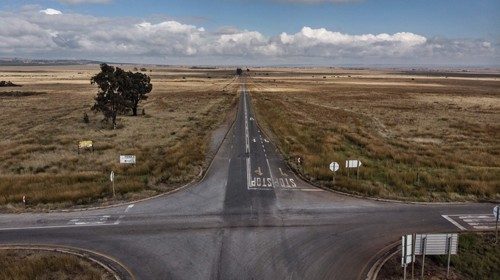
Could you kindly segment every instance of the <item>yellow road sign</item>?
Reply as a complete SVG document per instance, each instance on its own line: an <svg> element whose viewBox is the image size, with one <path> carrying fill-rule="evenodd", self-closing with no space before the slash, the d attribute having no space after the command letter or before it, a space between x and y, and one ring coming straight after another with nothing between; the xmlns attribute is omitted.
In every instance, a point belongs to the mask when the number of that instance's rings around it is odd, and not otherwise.
<svg viewBox="0 0 500 280"><path fill-rule="evenodd" d="M80 141L79 144L79 148L81 149L88 148L92 148L93 146L93 141L92 141L86 140L88 141Z"/></svg>

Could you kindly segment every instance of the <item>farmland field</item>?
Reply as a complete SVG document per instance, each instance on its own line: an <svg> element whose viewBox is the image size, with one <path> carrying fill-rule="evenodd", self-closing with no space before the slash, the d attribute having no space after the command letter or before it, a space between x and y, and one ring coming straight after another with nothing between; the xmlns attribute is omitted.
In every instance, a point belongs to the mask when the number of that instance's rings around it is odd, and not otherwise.
<svg viewBox="0 0 500 280"><path fill-rule="evenodd" d="M118 116L118 127L115 131L102 121L102 114L89 111L98 88L90 83L90 77L99 71L99 65L85 66L6 67L0 68L0 80L10 81L23 87L0 87L0 126L2 130L0 137L0 204L3 209L15 211L24 207L21 197L26 196L27 208L49 209L79 205L102 204L151 196L175 188L196 178L207 163L206 158L212 146L211 133L225 121L236 100L238 86L233 71L224 69L156 68L148 69L146 73L151 76L153 87L148 99L139 104L139 117L124 115ZM137 155L136 165L124 165L119 163L119 155ZM78 151L78 143L85 140L93 140L94 150ZM116 175L116 198L112 198L109 174L112 169ZM85 122L83 117L86 112L90 122ZM124 70L132 70L133 66L124 66Z"/></svg>
<svg viewBox="0 0 500 280"><path fill-rule="evenodd" d="M394 199L425 201L466 201L500 199L500 72L431 72L320 68L316 69L264 69L253 70L248 82L258 118L265 131L275 140L289 164L306 178L318 185L349 193ZM359 159L362 163L357 179L357 170L344 168L346 159ZM327 168L332 161L339 162L341 167L333 184L333 173ZM303 161L298 163L299 156Z"/></svg>

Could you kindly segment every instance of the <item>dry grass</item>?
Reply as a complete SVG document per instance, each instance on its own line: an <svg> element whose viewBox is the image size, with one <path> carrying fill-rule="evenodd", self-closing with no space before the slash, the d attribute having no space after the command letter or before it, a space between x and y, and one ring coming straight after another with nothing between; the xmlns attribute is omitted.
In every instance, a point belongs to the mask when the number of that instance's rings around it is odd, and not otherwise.
<svg viewBox="0 0 500 280"><path fill-rule="evenodd" d="M0 250L0 275L0 279L30 280L34 279L43 280L103 280L114 279L112 275L102 268L82 258L72 255L55 252L27 250Z"/></svg>
<svg viewBox="0 0 500 280"><path fill-rule="evenodd" d="M459 235L458 250L458 255L451 255L450 268L450 274L448 279L453 280L480 279L500 279L500 271L498 268L500 264L500 245L495 244L495 234L491 232L487 233L465 233ZM424 273L426 278L431 280L446 279L447 261L447 255L440 256L426 256ZM378 275L378 279L393 280L403 280L403 269L401 266L401 254L397 254L385 263ZM417 256L415 264L415 277L418 278L421 272L421 256ZM411 276L411 264L407 268L407 273Z"/></svg>
<svg viewBox="0 0 500 280"><path fill-rule="evenodd" d="M0 70L0 79L5 79L24 86L20 89L2 88L0 92L0 126L2 130L0 137L0 205L21 206L22 195L26 195L30 207L41 207L50 208L100 202L105 203L112 198L108 174L112 169L116 174L117 199L130 199L156 194L192 180L204 166L210 142L210 133L222 122L235 101L237 88L233 78L233 70L204 70L164 68L153 68L150 73L154 88L148 100L140 104L139 112L144 108L146 116L119 116L119 129L113 130L101 122L102 115L89 112L97 89L90 84L89 78L98 71L98 66L80 66L76 67L5 67ZM88 151L78 154L77 144L82 140L94 140L95 152ZM133 166L119 165L119 155L132 154L137 156L137 164ZM83 122L84 111L88 113L90 120L89 125Z"/></svg>
<svg viewBox="0 0 500 280"><path fill-rule="evenodd" d="M253 72L249 81L257 114L264 127L275 139L291 165L309 179L325 186L352 193L389 198L435 201L499 199L500 193L500 76L443 77L405 74L386 71L323 69L296 70L292 69L268 69ZM346 159L360 159L363 163L358 181L352 173L349 179L345 169L341 169L333 186L328 165L332 160L343 164ZM297 167L296 159L299 155L305 162Z"/></svg>

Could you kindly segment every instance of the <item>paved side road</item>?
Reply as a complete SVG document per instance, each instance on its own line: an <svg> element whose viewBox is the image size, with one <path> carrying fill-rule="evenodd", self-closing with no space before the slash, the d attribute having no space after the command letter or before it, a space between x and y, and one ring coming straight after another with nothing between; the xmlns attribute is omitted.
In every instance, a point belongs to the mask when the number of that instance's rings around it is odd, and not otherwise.
<svg viewBox="0 0 500 280"><path fill-rule="evenodd" d="M491 212L491 204L432 205L413 205L378 202L353 198L336 194L318 189L302 181L287 168L274 145L260 131L253 113L250 96L242 78L241 97L235 122L201 182L171 195L128 205L98 210L68 213L0 215L0 244L53 244L83 248L109 255L118 260L131 271L137 279L362 279L374 255L388 244L399 239L403 233L450 232L480 228L474 222Z"/></svg>

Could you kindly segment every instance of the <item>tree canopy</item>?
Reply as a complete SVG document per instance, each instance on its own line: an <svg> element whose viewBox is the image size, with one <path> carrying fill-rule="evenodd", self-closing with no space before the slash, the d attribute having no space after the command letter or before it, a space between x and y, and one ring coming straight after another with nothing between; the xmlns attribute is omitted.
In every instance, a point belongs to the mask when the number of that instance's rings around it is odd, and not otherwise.
<svg viewBox="0 0 500 280"><path fill-rule="evenodd" d="M116 118L118 113L126 113L131 111L134 116L137 116L137 110L139 102L147 99L147 93L151 92L152 86L149 75L138 72L134 73L130 71L127 72L118 67L113 67L104 63L100 65L101 71L91 78L91 84L96 84L99 90L95 99L95 103L92 107L92 110L102 112L104 116L105 120L111 120L114 126L116 126Z"/></svg>

